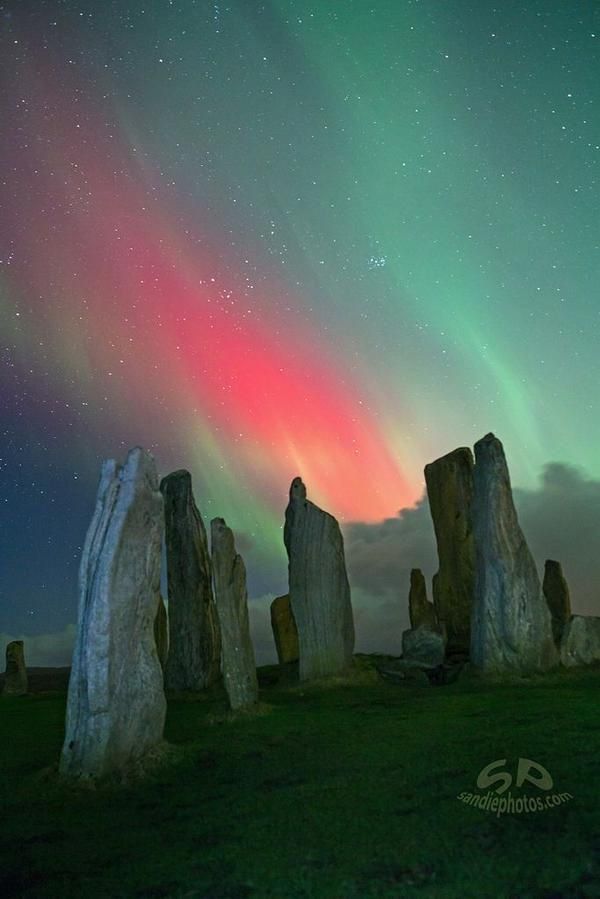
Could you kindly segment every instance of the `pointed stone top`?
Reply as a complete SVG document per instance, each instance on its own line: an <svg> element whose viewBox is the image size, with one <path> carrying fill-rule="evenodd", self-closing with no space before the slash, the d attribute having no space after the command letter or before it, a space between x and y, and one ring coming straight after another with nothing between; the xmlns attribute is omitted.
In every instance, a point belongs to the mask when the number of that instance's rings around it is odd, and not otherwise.
<svg viewBox="0 0 600 899"><path fill-rule="evenodd" d="M190 472L184 469L179 469L168 474L162 478L160 488L162 492L166 489L174 490L184 492L191 491L192 482Z"/></svg>
<svg viewBox="0 0 600 899"><path fill-rule="evenodd" d="M185 480L189 479L191 482L191 475L189 471L185 469L180 469L172 472L167 475L162 479L163 481L178 480Z"/></svg>
<svg viewBox="0 0 600 899"><path fill-rule="evenodd" d="M216 551L226 554L236 555L234 536L232 531L227 525L225 519L217 517L211 520L211 544L213 553Z"/></svg>
<svg viewBox="0 0 600 899"><path fill-rule="evenodd" d="M170 473L162 478L160 485L160 491L167 500L174 504L173 507L176 515L187 516L190 512L190 505L195 506L192 489L192 481L190 472L184 469L180 469Z"/></svg>
<svg viewBox="0 0 600 899"><path fill-rule="evenodd" d="M453 464L454 463L466 462L469 467L472 467L473 463L473 455L470 447L459 447L440 457L433 462L429 463L425 466L425 471L428 472L432 470L435 465L436 468L441 467L441 463L445 463L445 467Z"/></svg>
<svg viewBox="0 0 600 899"><path fill-rule="evenodd" d="M129 450L123 467L118 465L113 460L109 460L104 464L112 471L119 474L118 475L123 484L136 482L142 479L148 483L152 490L158 489L158 476L154 457L149 451L139 446L136 446Z"/></svg>
<svg viewBox="0 0 600 899"><path fill-rule="evenodd" d="M475 458L476 462L484 457L489 459L493 458L505 460L504 448L502 443L491 431L474 444Z"/></svg>
<svg viewBox="0 0 600 899"><path fill-rule="evenodd" d="M306 500L307 496L306 488L302 480L299 476L296 476L291 483L289 495L290 502L297 500L301 501Z"/></svg>

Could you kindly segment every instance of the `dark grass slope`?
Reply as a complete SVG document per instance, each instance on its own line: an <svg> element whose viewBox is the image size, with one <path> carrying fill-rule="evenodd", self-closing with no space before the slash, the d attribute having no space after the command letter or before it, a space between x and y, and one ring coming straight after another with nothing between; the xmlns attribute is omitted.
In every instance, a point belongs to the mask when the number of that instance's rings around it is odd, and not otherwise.
<svg viewBox="0 0 600 899"><path fill-rule="evenodd" d="M187 695L170 699L166 737L180 748L177 755L142 782L88 789L64 789L53 771L62 743L65 692L36 693L0 702L0 746L2 821L0 841L0 897L203 897L213 899L276 899L404 897L551 899L600 896L600 670L554 674L525 684L491 685L465 675L449 687L399 686L381 681L371 668L374 660L361 657L355 677L320 688L280 688L273 669L262 669L261 714L228 720L223 694ZM488 763L505 757L513 771L520 756L546 765L554 779L556 792L569 792L574 799L544 812L499 817L456 800L459 793L474 791L477 774Z"/></svg>

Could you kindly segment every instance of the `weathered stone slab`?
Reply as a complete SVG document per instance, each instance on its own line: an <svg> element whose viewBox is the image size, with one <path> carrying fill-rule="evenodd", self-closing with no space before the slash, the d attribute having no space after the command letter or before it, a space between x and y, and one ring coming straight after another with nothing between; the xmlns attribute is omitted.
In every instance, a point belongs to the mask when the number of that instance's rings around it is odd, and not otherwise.
<svg viewBox="0 0 600 899"><path fill-rule="evenodd" d="M457 680L465 665L464 661L459 663L449 664L442 663L434 666L419 662L401 659L395 661L391 667L376 666L377 673L386 681L397 684L428 684L434 686L442 686L452 684Z"/></svg>
<svg viewBox="0 0 600 899"><path fill-rule="evenodd" d="M291 606L289 595L287 594L274 599L270 607L271 622L278 658L279 664L284 665L299 661L299 650L298 633Z"/></svg>
<svg viewBox="0 0 600 899"><path fill-rule="evenodd" d="M415 629L423 626L434 631L438 624L437 617L434 606L427 598L427 591L425 579L420 569L412 569L410 575L409 608L409 615L411 628Z"/></svg>
<svg viewBox="0 0 600 899"><path fill-rule="evenodd" d="M343 538L338 523L334 517L307 500L305 487L300 477L295 477L291 484L289 501L285 515L284 540L289 560L289 593L291 606L298 631L299 649L299 678L305 680L336 674L351 664L354 645L354 627L349 585L345 566Z"/></svg>
<svg viewBox="0 0 600 899"><path fill-rule="evenodd" d="M513 501L508 469L501 442L491 433L475 444L474 492L472 510L476 555L476 573L471 635L471 662L486 673L523 673L548 669L558 664L558 657L552 633L550 612L543 595L536 567L520 527Z"/></svg>
<svg viewBox="0 0 600 899"><path fill-rule="evenodd" d="M169 651L165 672L165 687L169 690L202 690L220 679L221 651L218 617L213 595L211 564L205 527L193 497L191 475L187 470L178 470L163 478L160 487L165 503L166 544L169 610Z"/></svg>
<svg viewBox="0 0 600 899"><path fill-rule="evenodd" d="M438 621L446 629L448 653L468 653L470 644L470 622L474 591L475 557L471 515L473 488L473 457L469 447L461 447L425 466L424 470L430 509L436 537L439 563L439 569L433 579L433 602Z"/></svg>
<svg viewBox="0 0 600 899"><path fill-rule="evenodd" d="M543 592L546 599L551 616L553 637L557 646L560 646L563 632L571 616L571 609L569 589L565 578L563 574L560 562L553 560L546 560L543 584Z"/></svg>
<svg viewBox="0 0 600 899"><path fill-rule="evenodd" d="M222 667L224 683L232 710L254 705L258 700L258 685L253 645L250 637L245 566L242 558L236 551L233 533L222 518L216 518L211 521L212 566L214 575L216 604L220 624L222 648Z"/></svg>
<svg viewBox="0 0 600 899"><path fill-rule="evenodd" d="M168 655L168 621L166 608L161 594L159 592L157 612L154 624L154 632L157 652L161 667L164 672Z"/></svg>
<svg viewBox="0 0 600 899"><path fill-rule="evenodd" d="M438 631L434 631L422 626L415 629L405 630L402 635L402 654L405 661L428 665L432 667L442 664L444 660L446 645L443 635Z"/></svg>
<svg viewBox="0 0 600 899"><path fill-rule="evenodd" d="M584 616L575 616L571 617L564 630L560 650L561 663L567 667L574 667L600 663L600 617Z"/></svg>
<svg viewBox="0 0 600 899"><path fill-rule="evenodd" d="M27 694L28 689L28 678L24 656L24 641L12 641L6 645L6 666L3 690L3 695L10 695L15 696Z"/></svg>
<svg viewBox="0 0 600 899"><path fill-rule="evenodd" d="M153 457L140 447L130 450L123 468L112 459L103 464L94 515L85 539L79 573L79 603L77 633L67 700L66 732L60 766L61 773L74 778L94 778L126 769L155 747L162 739L166 708L162 674L155 645L154 628L158 602L163 524L163 506Z"/></svg>

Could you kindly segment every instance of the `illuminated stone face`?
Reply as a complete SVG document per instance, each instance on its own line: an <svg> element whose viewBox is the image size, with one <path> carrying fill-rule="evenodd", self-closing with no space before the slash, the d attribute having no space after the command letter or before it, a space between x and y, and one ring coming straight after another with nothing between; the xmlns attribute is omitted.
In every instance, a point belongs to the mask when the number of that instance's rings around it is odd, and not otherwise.
<svg viewBox="0 0 600 899"><path fill-rule="evenodd" d="M338 523L335 518L306 499L306 488L300 478L294 478L290 490L290 499L285 515L284 540L289 560L289 594L291 607L298 631L299 653L299 674L301 681L338 673L350 665L354 646L354 627L349 584L346 572L343 539Z"/></svg>
<svg viewBox="0 0 600 899"><path fill-rule="evenodd" d="M110 460L103 465L94 514L85 539L79 574L79 605L77 633L68 693L65 737L60 764L61 773L72 778L92 779L123 770L139 760L162 740L166 708L162 672L155 644L154 625L158 609L162 537L164 526L163 502L153 457L141 448L130 450L123 467Z"/></svg>

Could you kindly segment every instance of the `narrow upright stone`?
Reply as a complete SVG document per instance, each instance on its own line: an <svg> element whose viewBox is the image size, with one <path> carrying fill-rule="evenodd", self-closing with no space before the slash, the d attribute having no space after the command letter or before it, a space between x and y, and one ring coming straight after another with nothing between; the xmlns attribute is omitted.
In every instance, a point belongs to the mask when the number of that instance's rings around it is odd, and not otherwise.
<svg viewBox="0 0 600 899"><path fill-rule="evenodd" d="M536 567L520 527L513 501L509 475L502 444L493 434L488 434L475 445L473 520L476 554L476 576L471 635L471 661L483 671L493 673L521 673L544 670L557 665L558 657L552 634L551 616L543 595Z"/></svg>
<svg viewBox="0 0 600 899"><path fill-rule="evenodd" d="M245 566L242 558L236 551L233 533L222 518L216 518L211 521L212 564L215 584L216 605L221 629L223 678L231 708L235 710L255 704L258 699L258 685L253 645L250 637Z"/></svg>
<svg viewBox="0 0 600 899"><path fill-rule="evenodd" d="M299 661L299 654L298 633L291 607L289 594L275 598L271 604L270 609L271 622L279 663L282 666Z"/></svg>
<svg viewBox="0 0 600 899"><path fill-rule="evenodd" d="M561 562L546 559L543 584L543 591L551 614L553 635L556 646L560 646L561 641L564 630L571 617L571 609L569 589L562 571Z"/></svg>
<svg viewBox="0 0 600 899"><path fill-rule="evenodd" d="M467 447L461 447L425 466L424 470L430 509L436 537L439 563L439 569L433 579L433 602L439 623L445 627L448 653L468 653L470 642L470 623L474 589L475 555L472 527L471 512L473 489L473 460L471 450Z"/></svg>
<svg viewBox="0 0 600 899"><path fill-rule="evenodd" d="M28 678L24 656L24 641L12 641L6 645L6 667L3 691L3 695L10 695L14 696L26 694L28 689Z"/></svg>
<svg viewBox="0 0 600 899"><path fill-rule="evenodd" d="M169 611L169 651L165 672L165 685L168 690L202 690L220 678L220 636L217 612L213 596L211 566L205 527L193 497L191 476L188 471L179 469L161 480L160 488L165 500L166 541Z"/></svg>
<svg viewBox="0 0 600 899"><path fill-rule="evenodd" d="M103 464L94 514L85 539L79 572L79 602L77 632L68 693L65 739L60 764L61 773L74 778L89 779L124 770L142 757L162 740L166 708L162 676L154 639L154 625L158 603L163 525L163 507L154 460L148 452L137 447L130 451L123 467L110 460Z"/></svg>
<svg viewBox="0 0 600 899"><path fill-rule="evenodd" d="M438 626L437 618L433 604L427 600L427 590L424 575L420 569L412 569L410 575L409 608L409 614L411 629L416 629L420 627L424 627L430 630L435 630Z"/></svg>
<svg viewBox="0 0 600 899"><path fill-rule="evenodd" d="M334 517L307 500L305 486L300 478L296 476L291 483L289 501L285 515L284 540L289 560L289 592L291 607L298 631L299 649L299 678L305 680L336 674L351 664L354 645L354 627L349 585L345 566L343 538L338 523Z"/></svg>
<svg viewBox="0 0 600 899"><path fill-rule="evenodd" d="M164 672L168 655L168 624L166 608L161 594L159 592L158 599L158 605L157 612L154 624L154 632L157 652L161 667Z"/></svg>

